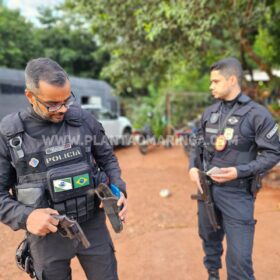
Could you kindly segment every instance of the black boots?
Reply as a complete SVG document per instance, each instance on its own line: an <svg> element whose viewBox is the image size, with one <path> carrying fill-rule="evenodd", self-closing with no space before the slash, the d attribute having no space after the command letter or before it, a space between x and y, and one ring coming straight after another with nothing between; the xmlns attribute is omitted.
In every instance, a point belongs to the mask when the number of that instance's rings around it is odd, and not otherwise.
<svg viewBox="0 0 280 280"><path fill-rule="evenodd" d="M219 274L218 270L209 270L208 273L209 277L208 280L220 280Z"/></svg>

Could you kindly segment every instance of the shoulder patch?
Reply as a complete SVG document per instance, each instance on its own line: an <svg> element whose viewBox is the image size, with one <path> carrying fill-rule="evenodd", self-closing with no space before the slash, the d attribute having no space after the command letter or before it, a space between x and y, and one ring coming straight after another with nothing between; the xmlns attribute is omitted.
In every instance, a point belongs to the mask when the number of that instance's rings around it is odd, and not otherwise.
<svg viewBox="0 0 280 280"><path fill-rule="evenodd" d="M269 131L269 132L266 136L266 138L270 140L276 133L278 130L278 124L274 124L276 125L273 127L271 131Z"/></svg>

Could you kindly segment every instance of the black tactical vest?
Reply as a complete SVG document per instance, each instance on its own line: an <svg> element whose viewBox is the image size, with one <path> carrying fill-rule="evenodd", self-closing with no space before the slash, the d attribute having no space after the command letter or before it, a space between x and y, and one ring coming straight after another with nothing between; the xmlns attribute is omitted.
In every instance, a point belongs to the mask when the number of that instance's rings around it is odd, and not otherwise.
<svg viewBox="0 0 280 280"><path fill-rule="evenodd" d="M241 126L246 121L246 116L252 108L251 99L245 95L241 95L241 102L237 101L238 103L235 108L236 108L229 117L222 132L218 130L220 125L223 121L222 116L220 112L221 102L217 102L212 108L209 119L204 120L204 136L207 148L207 153L206 158L208 162L208 170L214 166L221 167L226 167L235 166L243 164L247 164L256 158L257 154L257 147L253 140L247 137L241 133ZM215 141L219 134L223 134L227 140L226 148L222 151L217 151L215 148Z"/></svg>
<svg viewBox="0 0 280 280"><path fill-rule="evenodd" d="M72 110L75 113L62 123L61 127L57 134L40 139L34 138L27 134L24 130L23 124L19 113L8 115L2 120L1 127L1 131L6 137L11 156L12 164L16 170L17 178L17 184L15 188L18 201L26 205L36 208L50 207L56 209L61 214L65 214L76 219L80 222L88 220L94 214L94 184L93 180L94 168L91 150L91 141L84 141L83 136L85 135L81 119L81 110L77 107Z"/></svg>

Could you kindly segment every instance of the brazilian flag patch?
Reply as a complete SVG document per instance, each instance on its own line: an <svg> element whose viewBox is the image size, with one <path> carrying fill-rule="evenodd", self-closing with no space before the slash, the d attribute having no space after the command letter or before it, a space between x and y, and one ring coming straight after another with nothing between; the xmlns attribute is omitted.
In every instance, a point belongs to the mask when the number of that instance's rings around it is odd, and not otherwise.
<svg viewBox="0 0 280 280"><path fill-rule="evenodd" d="M86 173L78 176L73 177L74 188L78 188L82 187L87 186L90 184L90 180L89 175L90 174Z"/></svg>

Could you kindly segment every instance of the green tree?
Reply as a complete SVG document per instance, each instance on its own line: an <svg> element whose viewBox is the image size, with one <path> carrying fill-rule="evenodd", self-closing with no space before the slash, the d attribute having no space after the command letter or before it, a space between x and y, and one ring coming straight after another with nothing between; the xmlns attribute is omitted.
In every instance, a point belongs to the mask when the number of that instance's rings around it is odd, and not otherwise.
<svg viewBox="0 0 280 280"><path fill-rule="evenodd" d="M254 0L222 1L198 1L192 0L188 1L182 0L172 1L136 0L132 1L114 0L66 0L66 7L85 16L87 20L91 23L92 29L104 46L113 55L110 65L103 70L103 75L112 77L119 88L124 88L128 85L144 86L151 82L158 86L166 77L171 66L183 62L205 72L206 66L212 63L216 59L229 55L234 55L241 58L244 66L254 64L266 71L272 78L271 64L256 53L253 48L259 28L266 24L264 20L264 15L273 14L277 1L271 1L267 2ZM271 29L267 29L270 35ZM276 53L279 57L279 49Z"/></svg>
<svg viewBox="0 0 280 280"><path fill-rule="evenodd" d="M256 35L253 48L256 54L264 60L267 64L272 65L279 68L280 62L279 48L280 44L280 30L279 26L280 18L280 0L276 1L269 1L270 4L269 9L267 9L258 28L258 34Z"/></svg>
<svg viewBox="0 0 280 280"><path fill-rule="evenodd" d="M97 45L93 35L88 29L84 22L74 15L69 13L62 13L61 11L55 14L53 10L48 8L46 9L41 9L39 18L41 25L41 27L37 29L36 35L39 39L44 47L43 50L43 55L51 58L59 62L65 69L69 73L73 75L94 78L99 78L99 75L103 67L110 59L109 53L104 51L99 47Z"/></svg>
<svg viewBox="0 0 280 280"><path fill-rule="evenodd" d="M34 27L31 23L26 21L24 17L20 15L19 11L10 10L0 5L0 65L3 66L13 68L18 68L20 69L25 67L27 61L31 58L38 55L41 47L40 43L34 35Z"/></svg>
<svg viewBox="0 0 280 280"><path fill-rule="evenodd" d="M49 57L55 60L63 66L69 74L86 77L98 78L102 69L110 60L110 55L107 51L103 51L101 47L97 46L94 36L84 22L76 16L69 13L63 13L58 7L56 10L46 9L41 9L39 18L40 26L35 26L20 15L19 11L10 10L2 5L0 5L0 65L5 67L23 69L28 61L33 58L43 56Z"/></svg>

